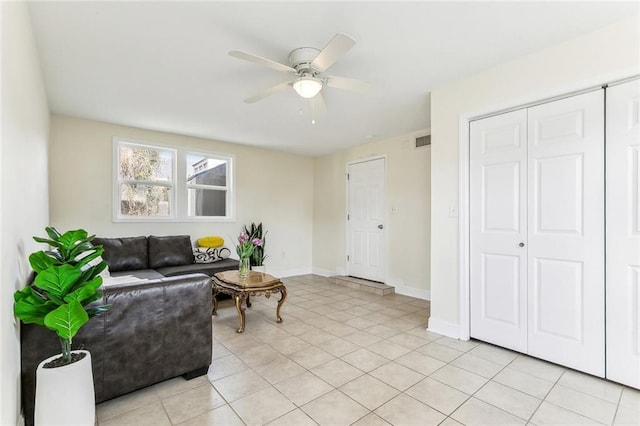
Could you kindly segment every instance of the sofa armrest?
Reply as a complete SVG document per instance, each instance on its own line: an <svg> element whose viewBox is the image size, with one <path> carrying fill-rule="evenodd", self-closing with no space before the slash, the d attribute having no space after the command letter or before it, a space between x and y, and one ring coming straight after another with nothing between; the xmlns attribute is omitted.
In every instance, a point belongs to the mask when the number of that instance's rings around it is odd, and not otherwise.
<svg viewBox="0 0 640 426"><path fill-rule="evenodd" d="M104 288L104 301L112 306L105 316L103 399L107 399L210 365L212 354L211 290L210 278L201 273L181 276L111 285Z"/></svg>

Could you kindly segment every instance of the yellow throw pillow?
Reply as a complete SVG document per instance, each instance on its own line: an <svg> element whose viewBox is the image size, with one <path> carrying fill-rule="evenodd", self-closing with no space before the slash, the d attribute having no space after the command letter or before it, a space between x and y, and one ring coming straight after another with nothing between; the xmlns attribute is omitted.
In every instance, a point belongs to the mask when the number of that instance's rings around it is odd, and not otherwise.
<svg viewBox="0 0 640 426"><path fill-rule="evenodd" d="M206 236L208 237L204 237L197 240L198 247L215 248L220 247L224 245L224 240L222 237L218 236Z"/></svg>

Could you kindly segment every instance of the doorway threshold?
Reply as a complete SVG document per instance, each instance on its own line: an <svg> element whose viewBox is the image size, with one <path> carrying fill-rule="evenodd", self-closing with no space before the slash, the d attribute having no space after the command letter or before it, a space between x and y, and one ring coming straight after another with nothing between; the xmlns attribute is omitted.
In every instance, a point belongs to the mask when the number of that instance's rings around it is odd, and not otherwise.
<svg viewBox="0 0 640 426"><path fill-rule="evenodd" d="M335 284L336 284L348 287L354 289L360 290L376 294L382 296L395 294L395 288L386 284L355 277L347 276L335 276L333 277Z"/></svg>

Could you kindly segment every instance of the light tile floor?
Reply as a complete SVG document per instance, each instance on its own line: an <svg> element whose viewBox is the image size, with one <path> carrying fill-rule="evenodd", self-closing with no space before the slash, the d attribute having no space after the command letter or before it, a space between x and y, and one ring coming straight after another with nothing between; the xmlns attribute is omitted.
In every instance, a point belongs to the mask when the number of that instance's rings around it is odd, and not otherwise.
<svg viewBox="0 0 640 426"><path fill-rule="evenodd" d="M283 308L284 323L275 323L275 308L278 298L254 297L252 308L247 309L245 334L237 334L238 319L235 307L228 301L220 303L218 316L212 318L214 329L214 358L208 375L188 381L176 378L98 405L97 412L99 425L317 425L426 425L613 424L640 425L640 392L623 386L477 341L460 341L426 331L429 302L400 295L379 296L336 285L326 278L307 275L285 279L289 296Z"/></svg>

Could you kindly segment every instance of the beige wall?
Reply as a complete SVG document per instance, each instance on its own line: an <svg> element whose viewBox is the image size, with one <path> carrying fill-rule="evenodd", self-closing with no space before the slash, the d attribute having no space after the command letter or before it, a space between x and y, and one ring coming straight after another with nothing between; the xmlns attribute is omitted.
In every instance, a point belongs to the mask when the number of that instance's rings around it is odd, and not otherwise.
<svg viewBox="0 0 640 426"><path fill-rule="evenodd" d="M433 184L431 200L432 212L431 288L432 300L429 328L447 334L457 336L459 332L460 316L459 301L458 219L449 217L449 205L457 206L459 198L459 128L461 116L471 116L516 106L634 75L640 74L640 19L635 16L583 36L488 70L434 91L431 96L432 162L431 176Z"/></svg>
<svg viewBox="0 0 640 426"><path fill-rule="evenodd" d="M313 260L314 272L323 275L344 274L346 265L346 168L348 162L378 155L386 155L387 231L387 248L388 256L387 283L396 286L396 292L423 298L429 298L429 282L430 162L430 147L415 148L415 137L429 132L423 131L389 139L367 143L327 156L316 158L314 164L314 195ZM397 209L397 213L392 213L391 208Z"/></svg>
<svg viewBox="0 0 640 426"><path fill-rule="evenodd" d="M304 157L240 145L62 116L53 116L51 123L50 167L51 223L62 230L81 227L99 236L120 236L189 234L194 242L197 238L208 235L221 235L234 254L233 245L242 225L262 221L267 231L267 271L282 276L311 272L311 243L313 212L313 159ZM136 140L191 148L198 150L229 153L236 156L236 190L237 222L229 223L198 222L166 223L113 223L112 218L112 139L115 136Z"/></svg>
<svg viewBox="0 0 640 426"><path fill-rule="evenodd" d="M41 235L48 222L47 154L49 115L45 91L26 4L22 2L0 2L2 68L1 73L2 115L0 184L0 233L1 237L0 286L0 425L16 425L20 415L20 362L19 327L13 315L13 293L26 284L30 270L28 254L38 249L38 244L31 239L32 235Z"/></svg>

